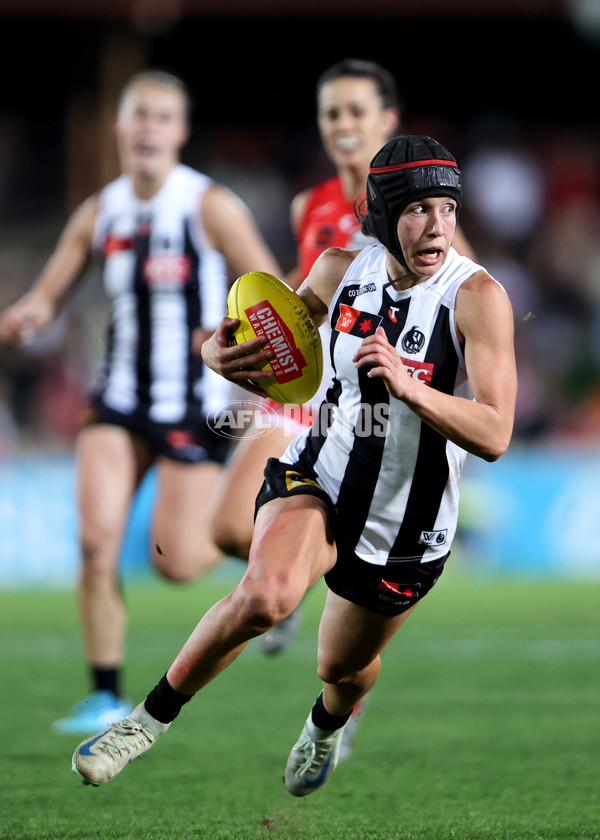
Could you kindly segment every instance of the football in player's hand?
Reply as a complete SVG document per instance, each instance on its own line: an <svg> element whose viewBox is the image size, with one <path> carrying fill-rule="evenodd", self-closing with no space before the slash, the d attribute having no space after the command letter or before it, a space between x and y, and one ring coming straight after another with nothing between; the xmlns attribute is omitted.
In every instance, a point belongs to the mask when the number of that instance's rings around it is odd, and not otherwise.
<svg viewBox="0 0 600 840"><path fill-rule="evenodd" d="M235 342L239 344L264 335L275 358L263 365L262 370L272 369L275 380L255 382L267 395L280 404L292 403L301 404L311 399L319 387L323 371L323 360L320 336L306 304L289 286L272 275L262 272L250 272L239 277L232 286L227 299L227 316L241 321L233 335Z"/></svg>

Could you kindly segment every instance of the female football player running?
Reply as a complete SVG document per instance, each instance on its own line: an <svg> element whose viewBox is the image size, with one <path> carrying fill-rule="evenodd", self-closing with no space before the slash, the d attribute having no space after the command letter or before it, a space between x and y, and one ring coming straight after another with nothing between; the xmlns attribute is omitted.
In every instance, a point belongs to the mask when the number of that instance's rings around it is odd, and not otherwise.
<svg viewBox="0 0 600 840"><path fill-rule="evenodd" d="M226 441L211 431L204 417L227 399L222 379L203 366L198 352L203 339L217 326L225 309L229 272L234 276L258 268L277 274L278 265L260 236L248 209L237 197L202 174L180 163L180 152L189 135L189 95L180 79L164 72L146 71L131 79L121 94L114 122L122 175L80 206L72 216L34 288L0 316L0 341L22 342L46 328L94 255L102 262L104 288L112 304L104 369L77 445L78 493L82 563L79 590L80 619L93 692L54 725L61 732L91 732L123 717L132 706L120 695L126 616L119 578L119 550L131 502L144 475L154 463L157 469L158 495L153 514L152 559L158 571L172 581L190 580L216 564L223 555L211 539L206 510L210 495L227 452Z"/></svg>
<svg viewBox="0 0 600 840"><path fill-rule="evenodd" d="M298 265L286 279L294 289L306 278L316 259L329 247L360 249L374 240L362 231L354 213L355 202L364 196L370 161L377 151L399 129L400 107L397 86L390 72L374 62L357 59L343 59L325 70L318 79L316 87L318 129L324 149L337 171L333 177L297 195L291 205L291 222L298 246ZM247 559L253 531L254 499L263 479L264 467L269 457L280 457L292 436L308 424L326 394L333 377L329 354L330 327L325 323L321 329L325 366L321 387L308 406L292 411L269 400L270 416L278 415L279 422L262 433L252 427L236 446L219 478L211 502L210 518L215 542L228 554ZM289 642L300 624L300 607L280 624L272 628L262 639L263 650L268 654L280 652ZM459 229L453 245L460 253L473 258L469 245ZM345 746L349 746L349 728L345 734Z"/></svg>
<svg viewBox="0 0 600 840"><path fill-rule="evenodd" d="M467 452L491 462L503 455L511 439L517 385L511 307L505 291L484 269L452 248L462 196L460 172L453 156L439 143L426 136L402 135L386 143L371 163L363 225L379 241L359 251L331 248L316 262L299 292L318 321L328 319L332 332L334 379L327 413L292 441L281 459L270 459L257 500L257 513L247 572L232 592L206 612L163 678L127 719L81 744L73 755L73 767L90 784L106 783L165 732L186 702L237 658L248 642L290 614L310 586L324 576L329 589L319 628L318 673L324 686L286 763L285 783L291 794L302 797L320 788L336 766L342 734L353 707L372 687L380 675L382 650L438 579L450 552L458 518L458 480ZM203 360L229 380L242 384L255 364L271 357L262 338L229 347L230 332L239 322L226 318L203 347Z"/></svg>

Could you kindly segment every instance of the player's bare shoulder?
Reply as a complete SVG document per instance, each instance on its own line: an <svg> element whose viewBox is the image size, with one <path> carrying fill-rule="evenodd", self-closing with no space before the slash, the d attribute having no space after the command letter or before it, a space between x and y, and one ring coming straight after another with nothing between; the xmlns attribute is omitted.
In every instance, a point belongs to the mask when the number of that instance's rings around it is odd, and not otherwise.
<svg viewBox="0 0 600 840"><path fill-rule="evenodd" d="M503 286L484 269L480 269L463 282L459 290L457 297L457 306L462 302L470 301L474 298L479 300L483 306L487 301L510 306L510 302L506 291Z"/></svg>
<svg viewBox="0 0 600 840"><path fill-rule="evenodd" d="M503 323L512 329L513 314L511 304L507 293L503 286L483 269L476 272L461 284L456 297L456 326L461 337L468 331L489 330L492 323L499 325Z"/></svg>
<svg viewBox="0 0 600 840"><path fill-rule="evenodd" d="M100 193L94 193L82 202L73 212L67 225L67 229L71 233L73 237L85 242L91 244L93 237L100 206Z"/></svg>
<svg viewBox="0 0 600 840"><path fill-rule="evenodd" d="M339 285L353 261L359 254L360 250L350 250L334 247L326 250L317 258L308 276L299 290L300 295L307 287L328 308Z"/></svg>

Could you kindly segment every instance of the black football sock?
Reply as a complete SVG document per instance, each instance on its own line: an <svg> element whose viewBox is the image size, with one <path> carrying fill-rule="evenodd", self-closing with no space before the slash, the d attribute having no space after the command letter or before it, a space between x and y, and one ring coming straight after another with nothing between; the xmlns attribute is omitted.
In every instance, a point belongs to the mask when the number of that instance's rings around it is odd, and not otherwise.
<svg viewBox="0 0 600 840"><path fill-rule="evenodd" d="M346 714L341 716L336 716L331 714L325 709L322 698L322 691L312 708L311 716L313 724L319 728L328 731L332 731L340 728L345 725L351 716L352 712Z"/></svg>
<svg viewBox="0 0 600 840"><path fill-rule="evenodd" d="M183 705L190 701L194 695L185 695L178 692L171 687L165 675L148 695L144 704L147 712L157 720L163 723L169 723L177 717Z"/></svg>
<svg viewBox="0 0 600 840"><path fill-rule="evenodd" d="M121 671L119 667L106 667L90 665L91 680L95 691L107 691L111 692L118 697L120 697L120 681Z"/></svg>

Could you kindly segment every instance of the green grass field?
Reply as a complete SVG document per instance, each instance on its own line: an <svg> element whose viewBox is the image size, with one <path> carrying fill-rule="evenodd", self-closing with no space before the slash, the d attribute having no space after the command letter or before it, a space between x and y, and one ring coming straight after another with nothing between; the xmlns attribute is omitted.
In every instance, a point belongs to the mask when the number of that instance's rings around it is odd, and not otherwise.
<svg viewBox="0 0 600 840"><path fill-rule="evenodd" d="M101 788L85 787L70 771L70 756L79 739L53 734L49 725L87 691L72 592L0 592L0 664L2 680L0 767L0 836L1 840L252 840L281 837L327 840L563 840L600 838L600 584L471 579L451 568L386 650L382 677L370 696L352 757L341 764L323 789L302 800L288 795L281 781L285 762L320 686L315 675L315 635L324 589L319 585L308 597L302 632L287 653L268 660L254 641L233 666L189 704L164 738L113 782ZM154 581L128 584L130 619L126 689L137 703L157 683L202 612L236 580L230 568L182 589Z"/></svg>

